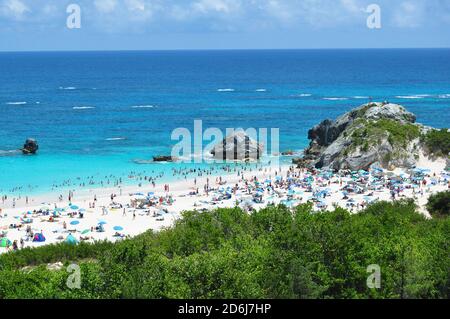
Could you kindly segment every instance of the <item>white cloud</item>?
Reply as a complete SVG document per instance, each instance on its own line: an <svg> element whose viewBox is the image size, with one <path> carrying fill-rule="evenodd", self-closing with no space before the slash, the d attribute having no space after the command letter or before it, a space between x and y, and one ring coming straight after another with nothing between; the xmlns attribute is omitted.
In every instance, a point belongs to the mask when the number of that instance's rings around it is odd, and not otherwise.
<svg viewBox="0 0 450 319"><path fill-rule="evenodd" d="M259 7L268 21L272 21L285 27L295 27L307 25L317 28L332 27L344 24L358 24L366 18L365 7L360 0L268 0L253 0L252 3L259 3Z"/></svg>
<svg viewBox="0 0 450 319"><path fill-rule="evenodd" d="M170 8L169 13L169 18L172 18L178 21L183 21L188 20L191 16L190 11L179 5L174 5Z"/></svg>
<svg viewBox="0 0 450 319"><path fill-rule="evenodd" d="M424 27L440 25L447 28L450 23L450 0L316 0L72 0L82 7L86 29L90 25L95 27L96 31L112 33L137 30L141 32L152 32L156 30L163 32L206 32L210 31L241 32L271 31L309 29L313 30L346 27L365 28L367 16L365 10L368 4L376 2L382 7L383 20L388 25L401 28ZM45 29L54 22L59 23L55 16L65 17L65 7L68 2L59 0L0 0L0 17L6 21L11 20L29 21Z"/></svg>
<svg viewBox="0 0 450 319"><path fill-rule="evenodd" d="M152 19L156 11L160 9L159 1L132 0L125 0L125 5L129 13L129 19L136 21L147 21Z"/></svg>
<svg viewBox="0 0 450 319"><path fill-rule="evenodd" d="M18 20L21 20L27 12L31 12L31 11L28 6L21 1L19 0L5 0L1 3L0 7L0 11L4 16Z"/></svg>
<svg viewBox="0 0 450 319"><path fill-rule="evenodd" d="M118 5L117 0L95 0L94 3L95 6L98 11L102 13L110 13L114 11Z"/></svg>
<svg viewBox="0 0 450 319"><path fill-rule="evenodd" d="M393 18L394 25L401 28L416 28L422 24L423 16L425 12L424 7L422 2L418 1L403 1L400 5L395 12Z"/></svg>
<svg viewBox="0 0 450 319"><path fill-rule="evenodd" d="M56 15L58 12L58 7L52 4L46 4L42 9L42 10L45 15L52 16Z"/></svg>
<svg viewBox="0 0 450 319"><path fill-rule="evenodd" d="M192 6L194 10L206 14L212 12L217 12L226 14L240 10L241 6L241 2L237 0L201 0L193 3Z"/></svg>
<svg viewBox="0 0 450 319"><path fill-rule="evenodd" d="M125 3L129 11L145 11L146 9L146 5L144 1L142 0L125 0Z"/></svg>
<svg viewBox="0 0 450 319"><path fill-rule="evenodd" d="M352 13L360 13L365 11L365 8L356 0L340 0L341 3L345 10Z"/></svg>
<svg viewBox="0 0 450 319"><path fill-rule="evenodd" d="M263 7L266 12L271 16L275 18L284 23L288 23L293 21L292 20L296 18L295 10L291 10L293 9L288 5L286 5L286 2L275 0L269 0Z"/></svg>

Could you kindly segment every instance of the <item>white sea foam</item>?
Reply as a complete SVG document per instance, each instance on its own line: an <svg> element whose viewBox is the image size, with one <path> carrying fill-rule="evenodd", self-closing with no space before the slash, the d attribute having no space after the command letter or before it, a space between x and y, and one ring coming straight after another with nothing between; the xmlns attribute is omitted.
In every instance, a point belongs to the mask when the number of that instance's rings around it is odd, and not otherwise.
<svg viewBox="0 0 450 319"><path fill-rule="evenodd" d="M309 97L313 95L308 93L307 93L303 93L298 95L300 97Z"/></svg>
<svg viewBox="0 0 450 319"><path fill-rule="evenodd" d="M323 100L336 101L348 100L348 98L342 97L325 97L327 98L323 98Z"/></svg>
<svg viewBox="0 0 450 319"><path fill-rule="evenodd" d="M407 95L405 96L396 96L396 98L401 99L422 99L425 97L421 95Z"/></svg>
<svg viewBox="0 0 450 319"><path fill-rule="evenodd" d="M28 103L26 102L8 102L5 104L10 105L24 105Z"/></svg>
<svg viewBox="0 0 450 319"><path fill-rule="evenodd" d="M441 99L446 99L450 98L450 94L442 94L437 97Z"/></svg>
<svg viewBox="0 0 450 319"><path fill-rule="evenodd" d="M59 87L60 90L76 90L76 87Z"/></svg>
<svg viewBox="0 0 450 319"><path fill-rule="evenodd" d="M265 92L268 90L264 89L256 89L256 92Z"/></svg>
<svg viewBox="0 0 450 319"><path fill-rule="evenodd" d="M226 88L222 88L217 90L219 92L234 92L235 90L236 89Z"/></svg>
<svg viewBox="0 0 450 319"><path fill-rule="evenodd" d="M72 108L75 110L82 110L91 109L95 109L95 107L87 106L77 106Z"/></svg>
<svg viewBox="0 0 450 319"><path fill-rule="evenodd" d="M0 150L0 156L9 156L14 155L19 153L19 150Z"/></svg>
<svg viewBox="0 0 450 319"><path fill-rule="evenodd" d="M104 139L107 141L113 141L126 140L126 138L122 137L113 137L115 138L110 138Z"/></svg>
<svg viewBox="0 0 450 319"><path fill-rule="evenodd" d="M152 105L134 105L136 106L131 106L131 108L139 109L144 108L153 108L156 106Z"/></svg>
<svg viewBox="0 0 450 319"><path fill-rule="evenodd" d="M367 99L370 97L364 96L353 96L354 99Z"/></svg>

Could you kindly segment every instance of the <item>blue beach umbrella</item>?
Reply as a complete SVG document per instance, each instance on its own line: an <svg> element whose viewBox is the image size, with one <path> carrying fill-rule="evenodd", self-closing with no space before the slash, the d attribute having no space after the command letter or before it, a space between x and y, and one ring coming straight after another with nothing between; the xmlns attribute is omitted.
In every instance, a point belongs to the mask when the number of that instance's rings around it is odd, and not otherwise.
<svg viewBox="0 0 450 319"><path fill-rule="evenodd" d="M108 223L107 222L103 220L102 220L101 221L100 220L98 224L100 225L104 225Z"/></svg>
<svg viewBox="0 0 450 319"><path fill-rule="evenodd" d="M79 223L80 222L76 220L69 223L72 225L78 225Z"/></svg>
<svg viewBox="0 0 450 319"><path fill-rule="evenodd" d="M113 229L117 231L122 231L123 229L123 227L119 226L114 226Z"/></svg>
<svg viewBox="0 0 450 319"><path fill-rule="evenodd" d="M80 208L76 205L72 205L69 207L73 210L77 210Z"/></svg>
<svg viewBox="0 0 450 319"><path fill-rule="evenodd" d="M70 234L66 237L65 241L67 244L72 245L76 245L78 244L78 240L71 234Z"/></svg>

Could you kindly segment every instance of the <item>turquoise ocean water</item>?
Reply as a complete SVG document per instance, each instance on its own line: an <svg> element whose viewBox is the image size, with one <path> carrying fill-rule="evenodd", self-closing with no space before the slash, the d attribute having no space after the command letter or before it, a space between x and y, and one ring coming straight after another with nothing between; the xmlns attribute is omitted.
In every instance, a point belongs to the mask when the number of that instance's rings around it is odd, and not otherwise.
<svg viewBox="0 0 450 319"><path fill-rule="evenodd" d="M125 183L136 183L126 177L132 172L153 176L164 170L167 181L172 178L171 170L188 166L184 164L159 164L141 165L134 163L135 159L150 159L154 155L169 154L174 143L170 138L173 129L180 127L192 129L194 119L203 120L203 127L234 128L280 128L280 150L302 150L307 144L307 130L325 118L333 118L369 100L387 100L401 104L418 115L418 122L437 127L448 127L450 120L450 49L411 50L301 50L271 51L193 51L0 53L0 194L43 193L51 190L53 185L73 185L93 179L99 180L111 175L123 177ZM35 137L40 145L39 155L35 156L23 156L10 151L21 147L27 137Z"/></svg>

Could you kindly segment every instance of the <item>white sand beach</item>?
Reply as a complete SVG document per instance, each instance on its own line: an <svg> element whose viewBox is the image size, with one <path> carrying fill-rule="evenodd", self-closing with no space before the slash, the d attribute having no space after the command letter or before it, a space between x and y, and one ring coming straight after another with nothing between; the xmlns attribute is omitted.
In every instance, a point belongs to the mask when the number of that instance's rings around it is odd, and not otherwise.
<svg viewBox="0 0 450 319"><path fill-rule="evenodd" d="M181 212L188 210L209 210L218 207L233 207L237 205L249 211L262 208L270 204L284 204L290 208L302 203L312 202L316 210L331 209L337 205L348 209L355 213L375 201L405 198L414 198L423 214L429 217L424 207L429 196L433 193L449 189L450 185L450 173L445 171L445 160L432 161L423 157L415 170L404 170L398 169L392 172L380 169L356 172L342 171L338 173L316 170L308 171L290 166L276 167L263 167L220 176L201 176L168 184L162 184L109 188L86 189L75 191L70 203L67 198L60 200L57 193L28 198L28 205L23 197L14 201L8 198L0 203L0 235L3 239L0 254L15 248L40 246L65 241L77 242L82 241L108 240L115 241L130 236L134 236L151 229L157 231L165 227L169 227L181 216ZM43 237L35 234L42 234L46 241L39 241Z"/></svg>

